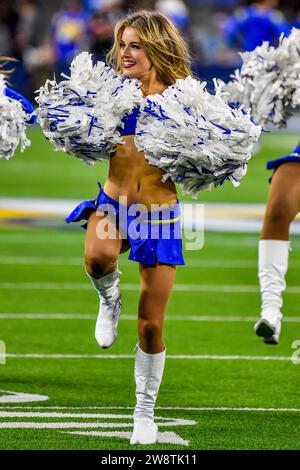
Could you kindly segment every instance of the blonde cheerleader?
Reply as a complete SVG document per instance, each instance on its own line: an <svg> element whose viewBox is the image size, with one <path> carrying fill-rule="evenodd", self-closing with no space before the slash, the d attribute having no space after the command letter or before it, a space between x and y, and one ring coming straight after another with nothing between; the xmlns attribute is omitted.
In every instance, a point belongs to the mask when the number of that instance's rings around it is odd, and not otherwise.
<svg viewBox="0 0 300 470"><path fill-rule="evenodd" d="M186 46L175 27L165 16L156 12L140 11L122 19L116 26L114 45L108 56L109 67L100 62L93 66L91 56L83 52L73 61L69 78L59 83L50 80L40 89L38 118L46 136L57 149L62 149L90 164L106 159L110 163L108 178L95 199L83 202L67 217L67 222L86 220L85 267L88 275L100 297L100 308L95 331L96 340L102 348L109 348L116 339L118 319L121 311L121 299L117 261L119 254L130 249L129 259L139 263L141 286L138 311L138 342L135 353L136 406L134 412L134 429L130 444L154 444L157 440L157 427L154 421L154 408L164 369L166 349L163 339L163 330L166 308L174 284L176 267L184 264L180 225L180 209L175 183L180 183L186 191L196 196L199 191L207 190L228 180L236 185L245 173L252 149L260 134L260 127L252 123L248 112L228 106L223 97L222 87L217 87L215 95L209 95L204 84L192 77ZM107 231L115 235L108 238Z"/></svg>

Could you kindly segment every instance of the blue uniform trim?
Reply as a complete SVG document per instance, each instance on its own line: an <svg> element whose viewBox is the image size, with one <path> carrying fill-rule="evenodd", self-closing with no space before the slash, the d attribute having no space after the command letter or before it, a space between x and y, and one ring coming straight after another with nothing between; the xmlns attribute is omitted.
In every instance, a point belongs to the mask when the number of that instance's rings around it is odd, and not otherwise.
<svg viewBox="0 0 300 470"><path fill-rule="evenodd" d="M281 165L284 163L292 161L300 163L300 146L296 146L296 147L291 154L277 159L273 160L267 162L267 170L275 170Z"/></svg>
<svg viewBox="0 0 300 470"><path fill-rule="evenodd" d="M32 114L35 110L33 106L29 100L22 95L13 90L8 87L4 88L4 94L8 97L14 100L19 101L22 105L24 110L27 114L31 115L29 119L26 122L31 124L35 122L36 122L37 118L36 114Z"/></svg>
<svg viewBox="0 0 300 470"><path fill-rule="evenodd" d="M120 126L116 128L119 132L121 136L128 135L134 135L136 131L137 121L138 118L140 114L140 108L139 106L135 108L134 108L132 113L130 114L126 114L121 120L123 124L123 127Z"/></svg>
<svg viewBox="0 0 300 470"><path fill-rule="evenodd" d="M181 212L179 202L172 206L153 211L138 211L138 203L134 202L131 206L127 206L118 202L106 194L100 184L98 183L100 191L97 199L83 201L70 213L66 219L67 223L87 220L93 211L107 212L116 224L123 239L127 239L129 241L131 248L128 259L138 262L153 266L158 261L165 264L174 265L183 265L185 264L182 252L181 219ZM87 222L82 227L87 229Z"/></svg>

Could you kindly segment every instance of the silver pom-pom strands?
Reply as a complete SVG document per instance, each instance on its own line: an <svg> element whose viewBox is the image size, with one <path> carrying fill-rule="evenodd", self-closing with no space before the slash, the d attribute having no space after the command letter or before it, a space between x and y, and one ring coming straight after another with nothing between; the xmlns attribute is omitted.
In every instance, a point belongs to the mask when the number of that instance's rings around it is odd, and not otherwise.
<svg viewBox="0 0 300 470"><path fill-rule="evenodd" d="M135 141L139 151L144 151L146 157L150 163L162 169L165 173L162 180L165 181L169 178L183 186L184 192L190 193L195 197L199 191L210 190L212 186L221 185L224 181L229 180L236 186L247 171L247 162L250 158L253 148L261 133L261 128L252 122L249 113L240 108L232 109L225 101L222 86L215 83L216 90L215 95L211 95L205 88L206 84L188 76L186 79L180 79L161 94L148 96L144 102L138 122Z"/></svg>
<svg viewBox="0 0 300 470"><path fill-rule="evenodd" d="M300 30L294 28L288 38L281 37L277 48L270 46L268 42L265 42L254 50L250 52L240 53L243 63L240 70L236 70L232 76L232 80L227 84L225 89L229 94L229 100L251 108L251 114L256 123L260 124L264 127L270 123L278 127L282 127L286 125L287 119L291 116L294 111L299 109L300 103Z"/></svg>
<svg viewBox="0 0 300 470"><path fill-rule="evenodd" d="M10 159L14 155L16 150L19 145L22 153L26 147L30 146L30 141L26 136L26 120L28 116L24 110L21 103L5 95L4 90L6 86L5 76L0 75L0 158Z"/></svg>
<svg viewBox="0 0 300 470"><path fill-rule="evenodd" d="M39 104L38 121L42 128L46 137L50 140L56 150L63 150L89 164L93 164L97 161L108 159L115 149L116 144L122 144L123 142L117 130L123 116L134 108L142 99L139 81L131 80L116 74L113 69L100 62L93 66L91 54L83 52L74 59L71 65L69 78L59 83L48 80L45 85L40 88L37 100Z"/></svg>
<svg viewBox="0 0 300 470"><path fill-rule="evenodd" d="M119 130L122 125L121 119L139 105L139 110L135 135L135 145L139 151L143 151L148 162L164 171L162 182L169 178L183 186L185 192L190 192L194 197L200 190L209 190L213 185L218 186L228 179L237 186L241 177L246 173L248 161L262 129L252 122L249 113L240 108L231 108L226 101L222 86L215 83L216 89L215 95L209 94L205 88L206 84L190 77L177 80L175 84L167 88L162 95L156 94L143 99L140 81L129 79L117 74L100 61L93 66L90 54L82 53L72 62L70 78L57 84L55 81L48 82L40 89L38 119L46 136L57 150L61 149L89 163L93 163L97 160L109 159L117 144L123 143Z"/></svg>

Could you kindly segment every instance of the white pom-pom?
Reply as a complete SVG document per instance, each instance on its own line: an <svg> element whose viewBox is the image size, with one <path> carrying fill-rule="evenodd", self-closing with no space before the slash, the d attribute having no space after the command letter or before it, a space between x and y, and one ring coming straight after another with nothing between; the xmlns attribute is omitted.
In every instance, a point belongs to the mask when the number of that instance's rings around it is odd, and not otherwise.
<svg viewBox="0 0 300 470"><path fill-rule="evenodd" d="M137 128L135 141L139 151L144 151L146 157L150 163L162 169L165 173L162 180L165 181L169 178L182 185L185 192L189 192L195 197L200 190L210 190L212 185L220 185L226 180L231 180L234 185L239 184L239 179L245 174L247 161L250 159L253 148L261 133L261 128L252 122L249 113L240 108L232 109L225 101L222 87L215 83L216 91L215 95L210 94L205 90L206 83L187 76L186 80L179 79L162 94L148 96L142 109Z"/></svg>
<svg viewBox="0 0 300 470"><path fill-rule="evenodd" d="M19 102L8 97L4 94L4 89L6 86L6 82L4 77L0 74L0 158L10 159L14 154L19 144L22 153L26 147L30 146L30 141L26 136L26 122L27 116L22 106Z"/></svg>
<svg viewBox="0 0 300 470"><path fill-rule="evenodd" d="M232 80L226 85L225 89L229 94L228 100L238 103L251 108L251 113L256 123L266 126L269 122L278 127L285 126L287 120L295 110L299 110L300 100L300 94L299 90L300 80L300 30L294 28L288 38L281 37L277 48L270 46L268 42L265 42L254 50L250 52L241 53L243 63L241 69L236 71L232 76Z"/></svg>
<svg viewBox="0 0 300 470"><path fill-rule="evenodd" d="M99 160L109 159L117 144L124 143L117 131L117 127L121 125L121 118L127 113L131 112L135 106L141 102L142 94L138 80L129 79L116 74L113 69L100 62L93 66L91 53L83 52L74 59L70 68L70 77L57 84L55 80L49 81L39 89L38 104L39 102L38 120L46 136L54 146L56 150L62 150L81 159L88 164L92 164Z"/></svg>
<svg viewBox="0 0 300 470"><path fill-rule="evenodd" d="M6 83L5 76L1 74L0 75L0 91L1 95L3 94L4 90L5 86L6 88Z"/></svg>

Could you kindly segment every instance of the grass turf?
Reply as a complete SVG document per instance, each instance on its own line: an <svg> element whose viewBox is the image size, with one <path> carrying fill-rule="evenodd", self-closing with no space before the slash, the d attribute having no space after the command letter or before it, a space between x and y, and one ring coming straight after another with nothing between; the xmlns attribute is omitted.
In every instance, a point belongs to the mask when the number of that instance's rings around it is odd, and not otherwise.
<svg viewBox="0 0 300 470"><path fill-rule="evenodd" d="M298 366L289 361L248 360L170 359L166 363L164 378L158 401L160 407L187 407L274 408L274 411L202 410L157 410L156 414L163 417L194 420L197 424L161 428L161 431L174 431L182 438L190 441L189 449L299 449L299 411L276 411L277 408L300 408ZM80 313L97 315L97 298L87 281L80 265L50 265L46 262L54 256L60 262L77 259L82 249L82 234L25 230L17 232L2 231L0 235L0 244L9 258L9 265L3 258L0 282L16 282L16 289L2 289L1 311L15 313ZM252 332L253 322L175 320L177 316L203 315L208 316L257 316L259 311L259 292L245 294L232 292L221 294L208 292L174 291L168 308L165 337L169 355L202 355L277 356L290 357L293 352L292 342L300 338L300 323L284 323L281 343L274 347L265 345ZM109 412L101 410L85 410L85 406L133 407L134 403L133 359L105 359L85 358L69 359L8 357L6 365L0 366L2 390L44 394L50 396L47 402L31 404L33 412L36 406L66 406L65 412ZM1 339L5 341L8 354L75 354L132 355L137 338L135 320L120 320L118 340L108 352L100 351L93 337L94 319L12 319L0 319ZM206 267L178 268L176 285L257 285L255 268L226 268L226 260L256 261L256 235L218 234L207 233L204 249L193 254L193 263L206 261ZM67 433L68 429L0 429L0 448L5 449L130 449L129 440L113 437L81 436ZM87 290L46 290L17 288L24 282L78 283L86 286ZM121 256L122 283L139 284L138 271L136 263L128 263L125 254ZM138 291L123 290L124 315L136 315ZM0 416L0 422L40 422L75 421L90 422L96 419L6 418ZM291 317L296 316L300 294L286 293L284 312ZM288 285L297 285L297 269L291 268L288 274ZM42 264L29 265L20 263L21 256L34 257L36 263L41 259ZM186 448L179 445L159 444L146 448L165 449ZM300 253L297 247L292 254L291 266L299 264ZM110 410L109 413L130 414L130 410ZM31 237L32 243L21 243L22 236ZM208 268L212 260L218 260L220 266ZM187 261L192 255L186 252ZM242 243L234 247L236 240ZM75 411L67 407L78 407ZM227 246L225 250L220 240Z"/></svg>
<svg viewBox="0 0 300 470"><path fill-rule="evenodd" d="M300 435L299 365L293 364L291 360L276 360L222 359L221 356L290 357L294 351L292 347L293 342L300 339L300 323L296 323L300 293L286 292L284 299L284 312L291 321L284 323L279 346L267 346L252 333L253 321L234 321L228 317L257 317L259 313L259 298L256 265L257 259L257 234L206 233L202 251L185 253L187 265L177 269L176 287L187 286L185 291L174 290L168 307L165 334L168 355L216 355L217 359L167 359L156 415L166 418L194 420L195 424L159 428L162 432L173 431L189 442L189 447L170 444L160 444L144 447L151 449L299 449ZM78 229L59 231L27 227L14 230L6 227L0 231L0 313L65 314L85 314L86 319L42 319L0 318L0 339L5 341L7 354L22 354L127 355L133 356L133 348L137 340L136 319L125 319L127 315L136 316L138 299L138 265L127 261L126 253L120 257L123 291L123 318L120 322L118 340L107 352L99 350L94 338L94 324L97 313L97 296L90 286L82 268L82 258L84 233ZM133 358L40 358L8 357L6 365L0 365L0 390L48 395L50 400L29 404L0 404L0 411L60 411L66 413L109 413L129 415L134 404ZM37 130L32 130L32 149L25 155L17 155L9 162L1 162L0 184L2 197L49 197L82 199L93 197L97 191L95 180L104 181L107 166L84 167L82 163L63 154L54 154ZM116 437L102 437L68 434L72 429L1 429L4 422L56 423L61 421L96 422L96 418L5 417L0 415L0 449L131 449L128 440ZM200 201L239 202L265 202L268 189L265 161L288 153L298 141L293 135L265 135L260 153L250 162L248 174L237 189L228 183L222 188L201 194ZM288 286L298 286L298 272L300 261L300 242L294 237L287 280ZM222 285L253 288L253 292L221 292ZM207 316L206 321L195 321L191 316ZM90 409L86 407L116 407L110 410ZM79 288L67 289L62 285L74 283ZM115 422L112 418L98 418L99 422ZM196 286L208 286L206 290L194 291ZM214 321L213 316L223 317L225 321ZM116 421L128 422L126 416ZM40 283L51 283L52 288L45 286ZM123 427L122 431L130 431L131 427ZM46 407L66 407L61 410ZM283 408L299 410L279 411Z"/></svg>

